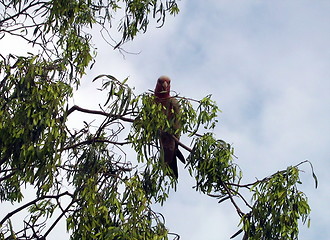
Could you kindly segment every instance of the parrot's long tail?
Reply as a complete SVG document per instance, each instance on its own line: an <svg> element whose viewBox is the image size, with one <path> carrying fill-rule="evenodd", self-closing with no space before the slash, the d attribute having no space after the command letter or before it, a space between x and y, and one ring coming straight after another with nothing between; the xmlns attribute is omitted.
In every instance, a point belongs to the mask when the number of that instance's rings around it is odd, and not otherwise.
<svg viewBox="0 0 330 240"><path fill-rule="evenodd" d="M185 164L185 159L183 155L179 149L178 148L178 144L176 147L176 155L183 164Z"/></svg>

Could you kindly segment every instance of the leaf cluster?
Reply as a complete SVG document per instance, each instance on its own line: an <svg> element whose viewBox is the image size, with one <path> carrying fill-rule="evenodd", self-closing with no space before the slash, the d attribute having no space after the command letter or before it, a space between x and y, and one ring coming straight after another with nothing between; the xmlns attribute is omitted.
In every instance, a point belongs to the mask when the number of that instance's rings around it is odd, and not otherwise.
<svg viewBox="0 0 330 240"><path fill-rule="evenodd" d="M34 0L30 1L16 0L0 0L0 40L8 35L21 38L27 43L38 49L42 55L46 55L49 61L61 61L71 73L70 81L79 83L79 79L85 72L86 67L90 64L96 55L96 50L93 45L91 31L94 26L100 26L102 35L109 44L115 48L118 48L127 41L132 40L140 33L145 33L151 19L157 19L161 27L164 23L166 14L174 15L180 11L175 0L168 0L164 1L160 0L124 0L120 1L106 0L69 0L47 1ZM117 25L117 31L122 34L119 40L114 40L108 30L114 26L112 25ZM118 13L123 15L118 24L113 20ZM107 34L113 43L106 39Z"/></svg>
<svg viewBox="0 0 330 240"><path fill-rule="evenodd" d="M247 215L242 218L243 228L249 238L247 239L298 239L298 221L300 218L304 224L308 218L308 227L309 225L309 220L310 208L307 201L307 198L303 192L299 191L297 185L301 183L299 179L299 170L297 166L289 166L286 170L278 172L263 181L258 182L250 189L253 193L254 204L251 211Z"/></svg>
<svg viewBox="0 0 330 240"><path fill-rule="evenodd" d="M7 61L0 61L0 70L3 77L0 90L0 164L2 170L6 169L5 173L1 178L0 195L1 200L17 201L22 199L22 195L19 187L21 182L35 184L38 188L40 192L47 191L52 184L54 176L54 169L61 156L55 150L64 143L66 136L62 117L65 112L64 104L72 92L70 86L60 81L55 82L51 78L55 73L52 65L34 56L30 57L25 57L15 58L14 68L13 69Z"/></svg>
<svg viewBox="0 0 330 240"><path fill-rule="evenodd" d="M219 193L220 195L227 196L228 192L229 184L234 183L239 181L241 177L241 173L237 171L237 167L235 163L232 162L233 150L230 145L222 140L216 140L212 134L206 133L197 140L188 158L190 174L196 178L196 190L200 190L201 192L209 194L215 192Z"/></svg>

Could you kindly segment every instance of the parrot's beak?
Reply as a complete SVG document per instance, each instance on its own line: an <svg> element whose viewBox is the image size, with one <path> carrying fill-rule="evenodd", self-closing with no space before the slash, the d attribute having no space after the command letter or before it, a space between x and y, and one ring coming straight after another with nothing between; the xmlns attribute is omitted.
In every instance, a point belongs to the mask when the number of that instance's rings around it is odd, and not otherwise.
<svg viewBox="0 0 330 240"><path fill-rule="evenodd" d="M168 88L168 84L165 80L162 85L164 91L166 91Z"/></svg>

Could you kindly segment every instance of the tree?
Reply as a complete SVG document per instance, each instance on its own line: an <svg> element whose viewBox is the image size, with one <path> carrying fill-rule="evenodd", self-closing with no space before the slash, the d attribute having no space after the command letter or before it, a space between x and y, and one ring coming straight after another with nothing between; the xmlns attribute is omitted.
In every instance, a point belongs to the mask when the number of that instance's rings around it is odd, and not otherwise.
<svg viewBox="0 0 330 240"><path fill-rule="evenodd" d="M100 109L86 109L80 106L69 106L68 101L72 96L74 87L79 87L80 79L93 63L96 51L93 47L90 29L97 26L103 35L113 40L112 47L120 51L124 43L135 38L139 32L146 32L150 19L155 19L161 28L167 14L174 15L180 11L175 0L132 0L114 1L108 0L6 1L1 1L0 38L11 35L22 39L34 47L36 53L28 53L24 56L0 55L0 202L10 202L18 206L15 210L7 212L0 220L0 239L47 239L58 222L64 219L72 239L167 239L169 234L161 214L152 210L153 204L166 202L170 189L176 188L177 180L170 176L168 167L159 159L159 128L168 133L172 131L171 124L162 112L162 106L155 104L153 93L146 93L136 96L131 87L127 85L127 79L120 81L111 75L99 75L93 80L109 95ZM298 220L309 221L310 208L305 195L298 188L301 163L254 182L246 184L241 183L242 172L236 163L232 146L222 140L216 139L212 131L217 123L216 117L220 110L210 96L197 101L177 95L182 109L176 116L181 125L180 132L192 138L192 146L177 143L190 153L185 164L191 176L196 179L195 189L220 202L231 201L241 220L241 228L233 237L244 231L243 239L298 239ZM87 121L82 129L70 129L67 123L71 116L79 112L100 117L102 121L95 130ZM35 189L34 199L21 204L25 197L24 190L29 184ZM24 210L28 213L21 226L15 224L11 219ZM116 32L111 33L118 13L120 19L117 28L121 36L115 41ZM131 147L136 153L136 157L125 155L124 147ZM241 189L249 189L252 197L251 201L242 193ZM313 177L317 186L317 180L312 168Z"/></svg>

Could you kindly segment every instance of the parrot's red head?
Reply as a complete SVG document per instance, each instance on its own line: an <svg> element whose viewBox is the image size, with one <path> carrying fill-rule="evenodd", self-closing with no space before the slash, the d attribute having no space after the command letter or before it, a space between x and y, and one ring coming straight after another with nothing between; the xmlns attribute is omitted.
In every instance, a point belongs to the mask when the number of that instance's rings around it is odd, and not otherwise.
<svg viewBox="0 0 330 240"><path fill-rule="evenodd" d="M158 78L157 84L155 90L155 95L160 98L165 98L170 96L170 83L171 81L169 77L165 76L162 76Z"/></svg>

